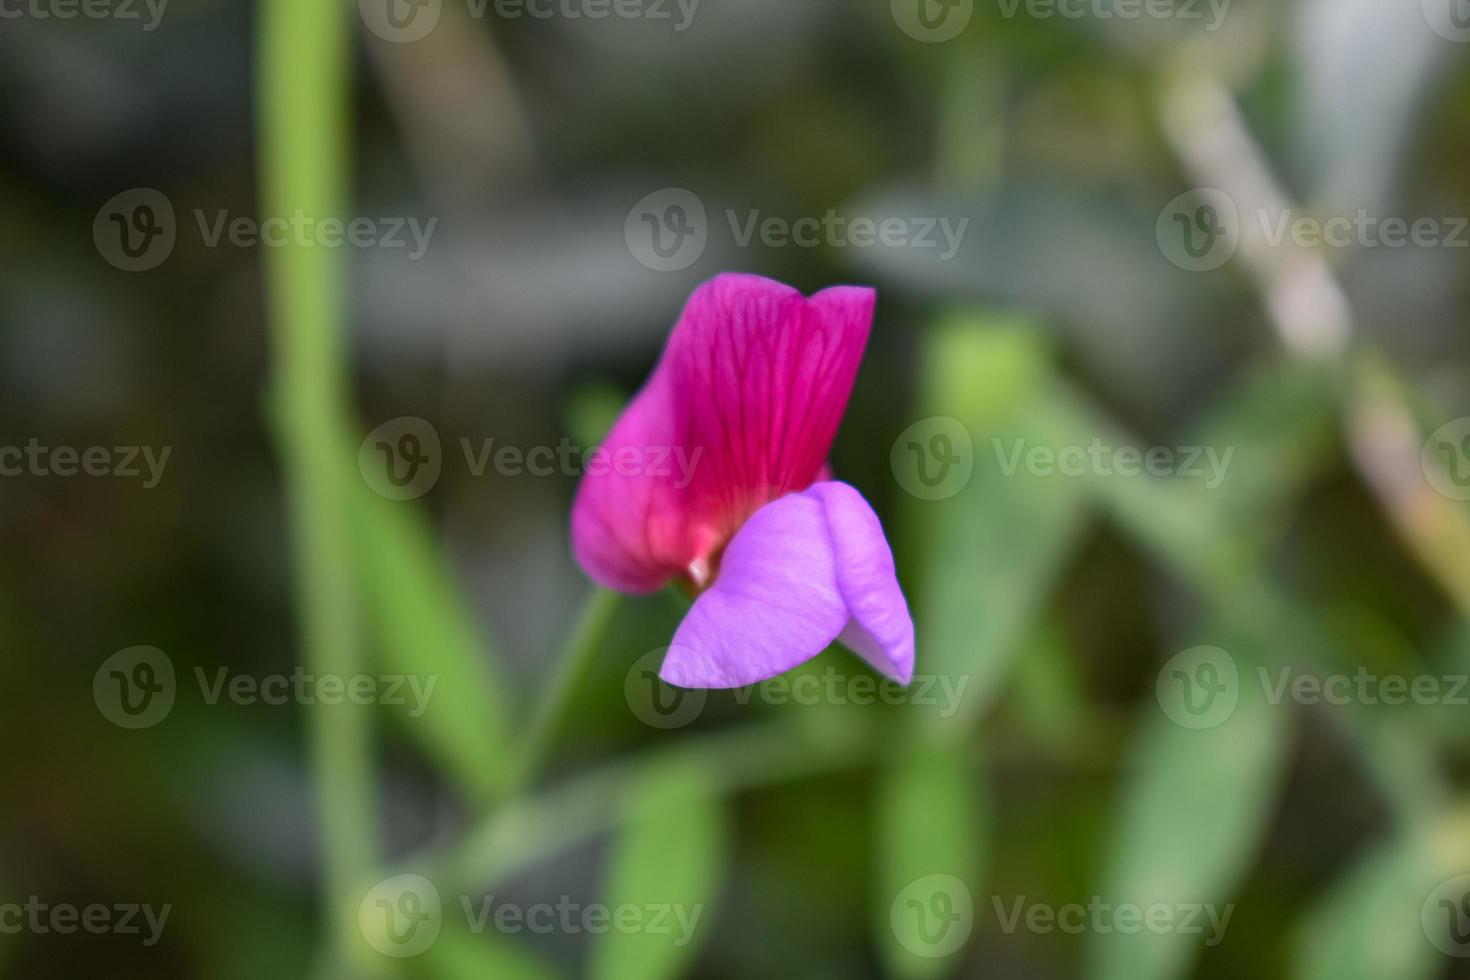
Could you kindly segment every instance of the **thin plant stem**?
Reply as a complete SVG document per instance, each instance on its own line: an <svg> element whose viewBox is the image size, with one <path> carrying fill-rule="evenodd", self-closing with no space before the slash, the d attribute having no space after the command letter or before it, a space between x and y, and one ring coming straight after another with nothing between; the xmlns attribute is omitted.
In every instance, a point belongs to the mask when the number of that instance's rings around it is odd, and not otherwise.
<svg viewBox="0 0 1470 980"><path fill-rule="evenodd" d="M579 614L567 644L560 656L556 672L533 713L519 761L512 779L512 792L517 791L534 780L558 732L572 698L586 674L592 659L599 647L618 605L618 593L595 587Z"/></svg>
<svg viewBox="0 0 1470 980"><path fill-rule="evenodd" d="M475 825L462 839L447 849L424 853L403 863L403 869L424 875L459 893L469 893L505 880L545 860L589 840L618 824L625 809L619 805L628 788L662 765L694 765L710 775L710 790L721 795L864 766L875 759L874 726L850 721L831 727L799 716L752 723L727 732L685 738L672 747L613 762L574 777L541 794L516 799Z"/></svg>
<svg viewBox="0 0 1470 980"><path fill-rule="evenodd" d="M346 496L363 488L353 484L340 449L346 444L348 392L343 321L345 272L341 251L294 241L282 247L262 250L273 353L271 408L281 456L292 543L302 657L307 670L319 675L353 676L363 667ZM258 72L261 211L270 215L341 216L346 198L350 4L266 0L261 11ZM355 934L356 895L375 866L379 847L369 709L353 705L321 707L304 708L319 817L329 968L361 975L373 971L365 946Z"/></svg>

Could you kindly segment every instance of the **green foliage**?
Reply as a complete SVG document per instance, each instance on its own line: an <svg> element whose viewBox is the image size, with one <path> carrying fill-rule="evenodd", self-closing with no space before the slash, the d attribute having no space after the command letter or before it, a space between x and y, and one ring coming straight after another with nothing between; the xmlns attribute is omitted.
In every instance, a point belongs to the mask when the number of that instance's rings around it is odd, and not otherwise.
<svg viewBox="0 0 1470 980"><path fill-rule="evenodd" d="M556 980L561 974L512 937L499 935L491 930L477 935L458 927L446 927L423 957L422 974L430 980Z"/></svg>
<svg viewBox="0 0 1470 980"><path fill-rule="evenodd" d="M412 704L393 708L405 731L436 761L470 799L484 803L504 788L513 774L510 702L480 628L462 598L459 587L427 524L413 503L389 501L365 492L355 494L354 525L364 602L372 626L378 660L385 671L435 682L428 709L418 717L407 716Z"/></svg>
<svg viewBox="0 0 1470 980"><path fill-rule="evenodd" d="M1400 980L1428 980L1440 972L1439 956L1416 927L1424 902L1440 879L1430 842L1417 830L1406 830L1372 847L1329 887L1304 919L1292 973L1293 980L1373 980L1390 977Z"/></svg>
<svg viewBox="0 0 1470 980"><path fill-rule="evenodd" d="M621 829L610 856L602 900L610 907L667 908L674 910L665 922L668 931L611 929L595 938L588 975L596 980L665 980L683 975L713 929L728 847L725 807L700 767L678 762L656 769L630 788Z"/></svg>
<svg viewBox="0 0 1470 980"><path fill-rule="evenodd" d="M945 927L968 930L973 923L975 897L980 895L982 854L989 839L989 823L970 752L964 747L918 743L886 769L878 786L878 822L881 850L874 924L891 975L909 980L923 980L952 973L964 947L946 953L949 936L928 934L930 904L940 899L944 908L970 907L969 918L954 910L945 914L963 916ZM906 907L909 900L918 903L916 908ZM929 879L937 883L926 889Z"/></svg>
<svg viewBox="0 0 1470 980"><path fill-rule="evenodd" d="M1047 404L1048 353L1038 333L1022 324L977 317L952 317L936 330L927 344L921 401L925 415L956 420L973 441L974 472L968 482L948 499L910 501L908 511L924 561L916 572L916 633L924 654L919 669L930 674L968 680L962 707L948 722L937 718L934 724L961 729L973 726L991 702L1087 522L1088 509L1081 484L1034 475L1023 466L1011 473L1001 471L1020 446L1067 438Z"/></svg>
<svg viewBox="0 0 1470 980"><path fill-rule="evenodd" d="M1102 895L1108 902L1125 903L1146 910L1158 904L1172 911L1197 906L1214 907L1220 931L1198 934L1142 928L1130 934L1113 928L1090 935L1089 980L1171 980L1188 975L1194 956L1223 939L1233 896L1258 851L1274 809L1289 745L1288 712L1268 704L1261 688L1247 681L1236 685L1241 695L1230 717L1209 727L1189 728L1162 713L1148 712L1125 764L1125 779L1102 875Z"/></svg>

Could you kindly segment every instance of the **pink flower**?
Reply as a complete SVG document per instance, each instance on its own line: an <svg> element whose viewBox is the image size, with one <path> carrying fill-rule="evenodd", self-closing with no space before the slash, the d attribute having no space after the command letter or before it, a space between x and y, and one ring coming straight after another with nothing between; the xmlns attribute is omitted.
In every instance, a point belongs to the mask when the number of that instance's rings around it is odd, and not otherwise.
<svg viewBox="0 0 1470 980"><path fill-rule="evenodd" d="M698 288L690 298L650 379L617 421L603 445L607 465L584 475L572 513L572 546L587 575L608 588L643 594L676 580L698 596L676 632L660 673L665 682L689 688L741 687L773 677L809 660L838 639L884 674L907 684L913 671L913 626L880 522L862 496L848 484L830 481L825 460L846 405L870 330L876 293L870 288L845 286L826 289L809 298L782 284L752 275L724 274Z"/></svg>

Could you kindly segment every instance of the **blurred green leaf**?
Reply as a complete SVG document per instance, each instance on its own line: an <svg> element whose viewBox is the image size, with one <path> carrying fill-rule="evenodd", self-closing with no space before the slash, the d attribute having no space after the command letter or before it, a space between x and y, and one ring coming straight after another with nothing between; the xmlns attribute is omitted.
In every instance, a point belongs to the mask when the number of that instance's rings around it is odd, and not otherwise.
<svg viewBox="0 0 1470 980"><path fill-rule="evenodd" d="M627 817L610 856L603 901L611 909L614 923L620 908L636 906L647 923L653 910L665 909L660 930L650 928L627 931L612 928L594 938L587 975L595 980L660 980L684 975L710 930L711 906L716 902L727 858L728 845L725 806L703 768L689 760L678 760L656 768L637 782L625 802Z"/></svg>
<svg viewBox="0 0 1470 980"><path fill-rule="evenodd" d="M1188 437L1188 443L1230 453L1230 464L1220 485L1208 488L1211 506L1226 513L1236 527L1252 527L1259 533L1272 534L1276 528L1261 523L1281 514L1322 470L1337 461L1340 450L1340 423L1337 413L1340 383L1335 369L1322 363L1299 359L1271 362L1241 379Z"/></svg>
<svg viewBox="0 0 1470 980"><path fill-rule="evenodd" d="M1188 974L1194 958L1223 937L1230 900L1249 868L1272 813L1289 747L1289 711L1269 704L1261 687L1245 674L1255 669L1248 658L1236 657L1240 678L1225 688L1221 698L1238 692L1238 700L1228 717L1202 716L1213 727L1187 728L1150 701L1134 745L1114 831L1105 856L1101 897L1107 903L1169 907L1178 923L1187 906L1214 906L1218 919L1200 918L1203 933L1108 930L1089 935L1087 976L1093 980L1175 980Z"/></svg>
<svg viewBox="0 0 1470 980"><path fill-rule="evenodd" d="M1231 595L1251 569L1252 542L1244 540L1200 481L1181 478L1095 476L1087 481L1089 490L1126 535L1204 594ZM1086 433L1110 446L1141 445L1139 441L1073 388L1060 382L1051 390L1048 404L1071 432Z"/></svg>
<svg viewBox="0 0 1470 980"><path fill-rule="evenodd" d="M1059 622L1050 621L1040 624L1017 663L1008 697L1014 704L1019 715L1034 737L1052 746L1062 746L1081 737L1089 718L1089 706L1083 677L1068 637Z"/></svg>
<svg viewBox="0 0 1470 980"><path fill-rule="evenodd" d="M1418 926L1423 905L1442 875L1436 872L1431 842L1410 831L1375 846L1328 889L1307 917L1297 949L1292 974L1293 980L1379 980L1388 976L1398 980L1429 980L1444 962Z"/></svg>
<svg viewBox="0 0 1470 980"><path fill-rule="evenodd" d="M951 972L974 924L974 903L989 824L967 747L921 744L887 770L878 790L881 866L876 906L877 930L887 966L894 976L922 980Z"/></svg>
<svg viewBox="0 0 1470 980"><path fill-rule="evenodd" d="M628 399L626 392L610 384L590 384L579 388L569 399L565 410L566 428L573 440L583 447L592 447L600 444L626 406Z"/></svg>
<svg viewBox="0 0 1470 980"><path fill-rule="evenodd" d="M437 980L554 980L562 974L520 942L492 930L477 934L446 925L432 946L423 956L425 972Z"/></svg>
<svg viewBox="0 0 1470 980"><path fill-rule="evenodd" d="M413 701L396 711L406 731L472 800L483 802L501 790L512 773L514 760L508 735L507 698L469 609L425 519L410 503L392 502L365 491L354 495L358 503L354 515L360 566L370 615L377 632L379 661L385 671L417 677L426 687L431 677L435 686L421 715L410 717Z"/></svg>
<svg viewBox="0 0 1470 980"><path fill-rule="evenodd" d="M918 674L955 678L967 683L961 705L947 724L961 728L974 723L994 697L1087 521L1086 493L1081 481L1037 475L1015 459L1034 446L1058 448L1076 439L1061 427L1065 419L1048 409L1049 356L1039 335L1017 323L969 316L939 326L926 347L922 403L927 416L900 439L891 462L913 496L908 514L922 544L917 552L927 556L917 593ZM946 497L928 500L914 492L916 472L903 473L901 467L930 465L936 437L957 442L962 434L971 444L955 451L974 460L969 480ZM911 463L902 450L919 446Z"/></svg>

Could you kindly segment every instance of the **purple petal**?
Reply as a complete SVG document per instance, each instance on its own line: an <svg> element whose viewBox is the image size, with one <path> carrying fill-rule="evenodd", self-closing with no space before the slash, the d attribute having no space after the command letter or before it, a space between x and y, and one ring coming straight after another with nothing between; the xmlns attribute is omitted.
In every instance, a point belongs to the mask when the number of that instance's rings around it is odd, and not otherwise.
<svg viewBox="0 0 1470 980"><path fill-rule="evenodd" d="M883 673L906 684L912 677L914 646L912 621L895 576L892 556L876 515L855 488L829 481L765 505L751 517L727 546L714 586L698 598L675 634L660 674L667 683L687 688L725 688L746 686L774 677L810 659L839 639Z"/></svg>

